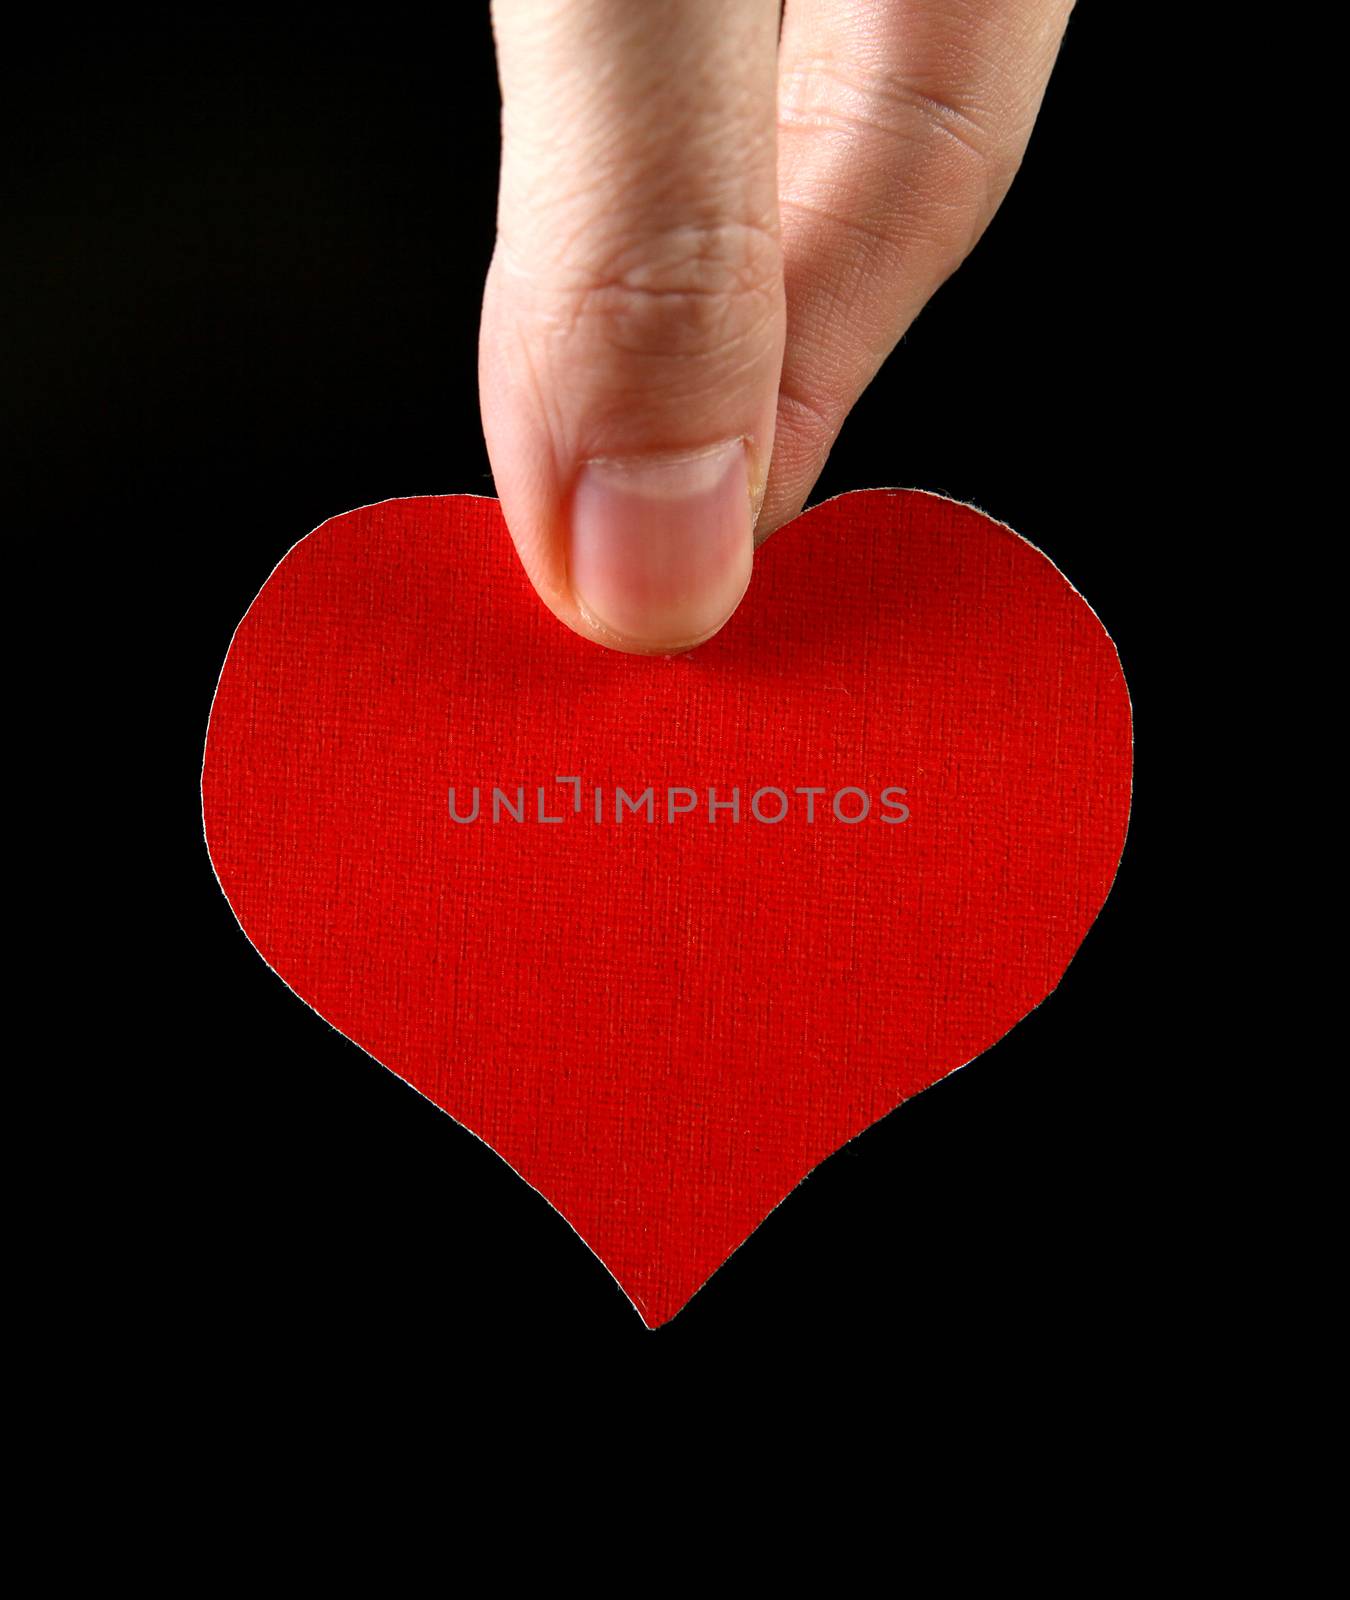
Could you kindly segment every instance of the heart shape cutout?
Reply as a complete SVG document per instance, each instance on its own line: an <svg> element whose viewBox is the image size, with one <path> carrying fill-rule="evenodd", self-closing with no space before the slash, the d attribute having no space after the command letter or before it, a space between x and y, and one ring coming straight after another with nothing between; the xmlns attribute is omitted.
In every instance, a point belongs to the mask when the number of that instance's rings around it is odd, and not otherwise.
<svg viewBox="0 0 1350 1600"><path fill-rule="evenodd" d="M1131 798L1131 708L1116 649L1089 606L1041 551L973 508L921 491L849 493L807 511L759 550L749 596L723 632L684 657L646 658L609 652L570 633L539 603L518 565L496 500L465 496L394 499L333 518L295 545L274 570L233 636L210 713L202 780L204 827L214 871L245 933L269 965L326 1020L484 1140L567 1219L612 1273L649 1327L668 1321L812 1167L906 1099L987 1049L1054 989L1107 896L1123 849Z"/></svg>

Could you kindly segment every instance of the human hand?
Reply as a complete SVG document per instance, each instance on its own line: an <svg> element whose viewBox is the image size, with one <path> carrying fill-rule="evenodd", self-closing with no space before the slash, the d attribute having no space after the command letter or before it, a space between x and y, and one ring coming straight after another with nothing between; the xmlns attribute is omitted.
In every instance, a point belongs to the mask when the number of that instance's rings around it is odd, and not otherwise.
<svg viewBox="0 0 1350 1600"><path fill-rule="evenodd" d="M801 510L849 411L928 298L968 254L996 211L1021 161L1074 0L788 0L780 34L779 0L492 0L503 104L503 145L497 241L485 288L478 364L484 429L503 512L527 574L546 606L579 634L615 648L649 653L686 650L719 630L746 592L755 547Z"/></svg>

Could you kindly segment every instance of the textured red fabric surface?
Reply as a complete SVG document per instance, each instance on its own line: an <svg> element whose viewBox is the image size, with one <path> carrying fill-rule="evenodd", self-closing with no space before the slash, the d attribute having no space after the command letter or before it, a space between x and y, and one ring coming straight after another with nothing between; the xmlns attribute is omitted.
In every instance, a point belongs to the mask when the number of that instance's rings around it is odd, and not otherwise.
<svg viewBox="0 0 1350 1600"><path fill-rule="evenodd" d="M572 635L541 606L522 574L494 500L455 496L392 500L334 518L298 543L273 572L234 636L211 713L202 777L210 858L243 929L268 964L322 1016L487 1142L574 1225L653 1327L670 1318L813 1166L902 1101L989 1047L1054 988L1106 897L1122 850L1130 802L1132 740L1128 696L1114 647L1090 608L1042 553L974 509L914 490L843 495L806 513L759 550L748 599L720 635L686 656L655 660L612 653Z"/></svg>

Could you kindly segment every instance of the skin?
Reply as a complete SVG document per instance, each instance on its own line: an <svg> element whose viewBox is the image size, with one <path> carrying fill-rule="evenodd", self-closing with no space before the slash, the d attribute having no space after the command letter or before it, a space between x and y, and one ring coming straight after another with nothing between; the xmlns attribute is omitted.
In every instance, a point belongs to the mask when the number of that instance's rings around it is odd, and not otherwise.
<svg viewBox="0 0 1350 1600"><path fill-rule="evenodd" d="M780 20L779 0L494 0L492 14L503 100L503 148L496 245L485 288L480 339L480 390L485 434L500 500L521 562L545 606L578 634L612 648L652 654L685 650L719 630L746 592L755 548L802 509L849 411L929 297L969 254L1004 198L1023 157L1074 0L788 0Z"/></svg>

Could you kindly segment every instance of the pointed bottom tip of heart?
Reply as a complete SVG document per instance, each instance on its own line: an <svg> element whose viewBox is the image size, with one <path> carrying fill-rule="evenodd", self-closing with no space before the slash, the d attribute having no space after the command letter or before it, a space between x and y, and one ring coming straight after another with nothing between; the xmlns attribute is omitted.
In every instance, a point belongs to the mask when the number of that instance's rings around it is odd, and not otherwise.
<svg viewBox="0 0 1350 1600"><path fill-rule="evenodd" d="M708 1281L704 1278L692 1287L682 1288L655 1286L649 1283L641 1293L627 1286L615 1275L610 1273L630 1308L647 1332L657 1332L677 1319Z"/></svg>

